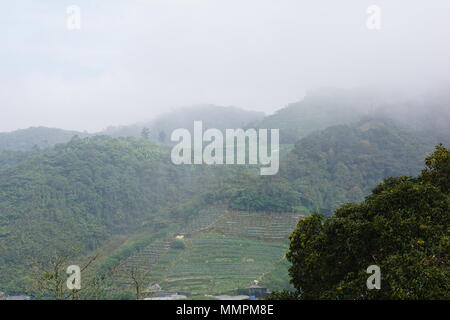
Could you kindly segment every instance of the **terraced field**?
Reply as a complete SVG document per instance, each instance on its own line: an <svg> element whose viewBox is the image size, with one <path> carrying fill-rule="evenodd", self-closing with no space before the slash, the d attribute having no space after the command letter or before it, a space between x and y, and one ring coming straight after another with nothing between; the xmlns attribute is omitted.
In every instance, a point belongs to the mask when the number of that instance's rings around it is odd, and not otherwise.
<svg viewBox="0 0 450 320"><path fill-rule="evenodd" d="M224 207L211 207L202 210L187 224L180 230L179 234L184 235L188 235L193 234L199 232L203 230L208 230L224 216L228 214L228 210Z"/></svg>
<svg viewBox="0 0 450 320"><path fill-rule="evenodd" d="M151 283L150 270L152 274L160 272L164 272L166 261L165 256L168 252L169 247L175 236L174 233L170 238L156 240L148 246L136 252L121 263L115 273L113 281L120 286L127 286L132 284L132 279L130 276L130 271L133 270L148 283ZM181 228L177 234L178 235L188 235L197 233L206 230L216 223L219 219L227 213L226 207L211 207L202 210L188 223ZM170 259L170 254L168 256Z"/></svg>
<svg viewBox="0 0 450 320"><path fill-rule="evenodd" d="M234 238L215 233L204 233L196 236L188 241L185 249L171 262L162 279L152 279L159 282L162 288L166 290L198 294L206 293L211 294L221 293L248 286L255 280L260 280L264 275L272 270L275 263L281 259L286 250L286 243L277 243L255 240Z"/></svg>
<svg viewBox="0 0 450 320"><path fill-rule="evenodd" d="M145 275L144 281L147 285L158 283L164 291L174 291L191 295L206 294L218 294L227 292L250 285L252 281L264 279L264 275L273 271L286 252L288 243L287 238L300 218L299 214L287 213L272 213L233 211L225 208L210 208L201 211L190 223L181 228L179 232L165 239L161 239L136 253L122 263L116 280L119 285L131 285L129 273L131 268ZM185 249L171 248L170 243L175 240L175 235L184 235Z"/></svg>
<svg viewBox="0 0 450 320"><path fill-rule="evenodd" d="M246 212L248 211L229 211L227 214L222 216L221 220L216 223L213 228L216 231L227 235L236 237L253 238L269 241L281 241L286 240L288 236L292 231L298 221L302 216L296 213Z"/></svg>
<svg viewBox="0 0 450 320"><path fill-rule="evenodd" d="M149 273L152 268L159 263L159 260L166 254L169 249L170 243L168 239L163 239L154 242L142 250L139 251L124 261L115 273L115 277L114 281L120 286L127 286L132 284L132 279L130 276L130 272L132 269L146 279L145 281L149 281Z"/></svg>

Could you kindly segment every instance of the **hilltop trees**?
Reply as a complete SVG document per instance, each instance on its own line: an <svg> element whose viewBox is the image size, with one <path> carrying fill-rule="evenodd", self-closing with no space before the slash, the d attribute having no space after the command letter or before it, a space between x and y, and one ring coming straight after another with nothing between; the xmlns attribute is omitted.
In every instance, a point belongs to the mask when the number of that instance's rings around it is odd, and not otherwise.
<svg viewBox="0 0 450 320"><path fill-rule="evenodd" d="M448 155L448 150L440 143L436 148L435 152L426 158L425 163L427 167L422 172L422 180L426 182L432 183L440 188L442 192L446 193L450 193L450 158Z"/></svg>
<svg viewBox="0 0 450 320"><path fill-rule="evenodd" d="M340 207L334 216L326 219L320 214L315 214L301 221L290 238L291 242L287 258L292 264L289 273L297 294L303 299L450 299L450 194L449 190L450 150L439 144L435 152L426 159L426 167L418 178L403 177L389 178L375 188L372 193L360 204L349 203ZM378 265L381 269L381 290L367 290L366 281L369 276L366 272L368 265ZM275 298L284 297L279 292Z"/></svg>
<svg viewBox="0 0 450 320"><path fill-rule="evenodd" d="M144 127L141 132L141 137L146 140L148 140L150 136L150 129L146 127Z"/></svg>

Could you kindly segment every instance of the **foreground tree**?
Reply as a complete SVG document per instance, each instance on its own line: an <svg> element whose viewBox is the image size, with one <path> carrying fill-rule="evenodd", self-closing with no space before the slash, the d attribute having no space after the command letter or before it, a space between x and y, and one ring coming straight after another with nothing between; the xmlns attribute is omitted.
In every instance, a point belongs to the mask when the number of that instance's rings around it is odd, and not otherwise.
<svg viewBox="0 0 450 320"><path fill-rule="evenodd" d="M99 256L97 255L85 258L83 262L79 265L81 280L81 288L69 290L67 284L69 277L67 270L68 266L73 264L73 257L79 256L79 250L75 248L71 248L66 251L55 251L51 257L42 261L33 258L30 262L34 274L32 278L32 282L27 292L33 299L70 300L93 300L109 298L115 298L107 293L111 288L111 282L112 278L117 272L118 265L104 272L99 272L96 265Z"/></svg>
<svg viewBox="0 0 450 320"><path fill-rule="evenodd" d="M145 285L147 285L148 284L146 279L149 273L149 270L142 270L137 267L133 267L128 270L128 275L131 281L132 281L132 285L134 289L135 297L136 300L139 300L143 298L143 290L145 289Z"/></svg>
<svg viewBox="0 0 450 320"><path fill-rule="evenodd" d="M300 221L296 229L290 238L291 242L287 258L292 264L289 272L292 283L297 290L295 295L303 299L450 299L450 176L450 150L439 144L434 153L426 158L426 168L418 178L402 177L385 179L361 204L347 204L340 207L334 216L326 219L321 214L315 214ZM370 275L365 272L369 265L378 265L381 270L381 289L368 290L365 281ZM283 293L278 293L274 298L283 298Z"/></svg>

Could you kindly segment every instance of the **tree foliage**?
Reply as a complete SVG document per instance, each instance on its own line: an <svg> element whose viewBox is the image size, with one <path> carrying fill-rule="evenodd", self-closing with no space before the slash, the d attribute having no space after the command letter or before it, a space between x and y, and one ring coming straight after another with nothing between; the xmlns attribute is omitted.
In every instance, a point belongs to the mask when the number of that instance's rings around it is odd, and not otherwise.
<svg viewBox="0 0 450 320"><path fill-rule="evenodd" d="M337 210L335 216L325 219L321 214L315 214L300 221L295 231L290 237L291 243L287 258L293 264L289 271L292 283L302 299L450 299L450 195L447 187L450 155L450 150L439 144L434 153L426 159L426 168L418 178L405 177L389 178L375 188L372 193L360 204L347 203ZM381 269L381 290L368 290L366 286L367 275L366 270L369 265L378 265Z"/></svg>

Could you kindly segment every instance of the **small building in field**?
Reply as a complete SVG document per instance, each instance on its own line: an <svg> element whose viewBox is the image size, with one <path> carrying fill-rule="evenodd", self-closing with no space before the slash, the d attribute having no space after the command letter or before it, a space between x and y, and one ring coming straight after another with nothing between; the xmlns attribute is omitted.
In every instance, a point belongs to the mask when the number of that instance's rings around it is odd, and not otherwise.
<svg viewBox="0 0 450 320"><path fill-rule="evenodd" d="M151 284L145 291L144 289L144 293L153 293L160 292L162 290L160 285L157 283L153 283L155 284Z"/></svg>
<svg viewBox="0 0 450 320"><path fill-rule="evenodd" d="M143 292L144 297L146 298L154 296L160 293L162 290L159 284L158 283L154 283L154 284L149 285Z"/></svg>

